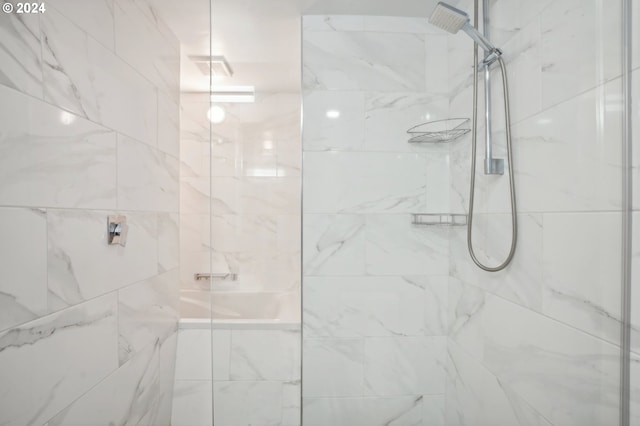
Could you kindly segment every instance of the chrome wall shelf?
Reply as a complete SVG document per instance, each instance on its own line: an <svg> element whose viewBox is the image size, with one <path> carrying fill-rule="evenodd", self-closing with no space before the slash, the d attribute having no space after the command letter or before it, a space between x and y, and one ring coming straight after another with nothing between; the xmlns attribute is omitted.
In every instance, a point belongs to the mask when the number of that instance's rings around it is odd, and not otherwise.
<svg viewBox="0 0 640 426"><path fill-rule="evenodd" d="M470 132L469 122L469 118L453 118L428 122L413 127L406 132L410 135L409 143L439 143L450 142L461 137Z"/></svg>
<svg viewBox="0 0 640 426"><path fill-rule="evenodd" d="M420 226L467 226L467 214L432 213L412 213L412 224Z"/></svg>

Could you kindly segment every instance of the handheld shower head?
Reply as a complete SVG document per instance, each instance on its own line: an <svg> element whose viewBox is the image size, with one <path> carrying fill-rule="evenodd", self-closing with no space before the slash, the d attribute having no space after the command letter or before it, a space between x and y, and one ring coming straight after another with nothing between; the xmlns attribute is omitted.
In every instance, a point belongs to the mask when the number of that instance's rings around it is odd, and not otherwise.
<svg viewBox="0 0 640 426"><path fill-rule="evenodd" d="M433 12L429 20L430 23L452 34L456 34L459 30L463 30L467 34L486 51L490 53L498 54L499 50L494 46L480 33L470 23L469 16L463 11L443 2L439 2Z"/></svg>

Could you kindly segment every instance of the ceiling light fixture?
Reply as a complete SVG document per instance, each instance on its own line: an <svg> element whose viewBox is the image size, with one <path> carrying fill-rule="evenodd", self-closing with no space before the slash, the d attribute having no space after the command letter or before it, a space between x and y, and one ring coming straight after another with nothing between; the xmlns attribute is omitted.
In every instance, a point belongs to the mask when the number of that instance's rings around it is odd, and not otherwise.
<svg viewBox="0 0 640 426"><path fill-rule="evenodd" d="M212 105L214 106L211 106L207 113L207 117L212 123L217 124L221 123L225 120L226 116L226 112L225 109L220 106L216 105Z"/></svg>
<svg viewBox="0 0 640 426"><path fill-rule="evenodd" d="M341 114L339 110L328 110L326 113L327 118L334 119L335 119L339 118Z"/></svg>
<svg viewBox="0 0 640 426"><path fill-rule="evenodd" d="M221 103L229 102L230 103L250 103L255 102L255 86L213 86L211 93L211 101Z"/></svg>

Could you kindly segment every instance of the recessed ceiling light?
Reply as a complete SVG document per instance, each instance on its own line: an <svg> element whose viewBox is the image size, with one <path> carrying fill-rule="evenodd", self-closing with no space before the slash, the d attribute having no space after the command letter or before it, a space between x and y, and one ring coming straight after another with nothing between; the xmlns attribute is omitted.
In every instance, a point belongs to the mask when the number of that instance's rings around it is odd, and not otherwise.
<svg viewBox="0 0 640 426"><path fill-rule="evenodd" d="M341 114L340 111L331 109L333 110L329 110L326 112L326 116L331 119L335 119L339 118Z"/></svg>
<svg viewBox="0 0 640 426"><path fill-rule="evenodd" d="M217 124L221 123L225 120L226 116L226 112L223 107L216 105L212 105L214 106L211 106L207 113L207 117L212 123Z"/></svg>
<svg viewBox="0 0 640 426"><path fill-rule="evenodd" d="M221 103L227 102L232 103L248 103L255 102L255 86L213 86L211 93L211 101Z"/></svg>

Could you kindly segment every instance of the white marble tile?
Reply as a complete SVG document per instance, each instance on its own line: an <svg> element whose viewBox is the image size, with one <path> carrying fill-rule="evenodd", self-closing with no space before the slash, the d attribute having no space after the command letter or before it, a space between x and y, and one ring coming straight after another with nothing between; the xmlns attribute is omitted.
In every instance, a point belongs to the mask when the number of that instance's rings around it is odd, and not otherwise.
<svg viewBox="0 0 640 426"><path fill-rule="evenodd" d="M544 217L544 242L543 257L544 297L543 310L546 315L564 322L588 333L609 341L619 345L621 310L621 269L620 264L621 254L621 216L617 213L592 213L560 214L546 213Z"/></svg>
<svg viewBox="0 0 640 426"><path fill-rule="evenodd" d="M448 342L457 344L461 348L471 355L478 359L482 359L484 346L481 318L484 307L486 301L487 293L481 289L473 285L467 285L458 279L451 277L449 281L448 292L448 321L449 325Z"/></svg>
<svg viewBox="0 0 640 426"><path fill-rule="evenodd" d="M170 424L174 390L177 340L178 332L176 331L163 342L160 348L159 371L160 394L159 407L157 412L156 421L159 424L166 425ZM155 426L152 422L150 426Z"/></svg>
<svg viewBox="0 0 640 426"><path fill-rule="evenodd" d="M118 319L119 341L119 357L121 365L151 345L162 343L177 330L178 314L179 280L179 272L177 268L160 275L118 290Z"/></svg>
<svg viewBox="0 0 640 426"><path fill-rule="evenodd" d="M243 176L262 177L276 177L278 170L277 166L278 162L278 142L279 136L277 131L270 125L261 123L253 125L248 123L242 123L237 141L239 154L239 174Z"/></svg>
<svg viewBox="0 0 640 426"><path fill-rule="evenodd" d="M621 134L620 83L618 79L523 121L514 128L514 142L518 147L513 159L520 211L552 211L615 210L620 208L620 191L611 190L620 186ZM508 200L505 196L502 202L492 201L492 211L506 211ZM494 186L495 193L506 194L508 181L503 179Z"/></svg>
<svg viewBox="0 0 640 426"><path fill-rule="evenodd" d="M347 152L306 152L304 159L305 175L303 179L303 185L305 189L304 206L304 213L365 213L384 212L407 213L421 210L425 207L426 189L426 158L419 154L402 154L370 152L363 153Z"/></svg>
<svg viewBox="0 0 640 426"><path fill-rule="evenodd" d="M452 117L470 117L472 105L471 90L473 83L472 79L473 73L473 44L469 38L458 34L454 35L448 35L447 41L448 51L448 64L449 76L448 80L449 96L451 101L450 106L450 112ZM467 96L460 96L469 92Z"/></svg>
<svg viewBox="0 0 640 426"><path fill-rule="evenodd" d="M598 2L586 2L578 0L558 0L549 4L540 14L541 30L542 91L542 107L548 107L620 75L621 69L621 28L620 24L621 2L608 3L606 7L599 7ZM570 43L566 40L574 40L581 45L579 49L575 43Z"/></svg>
<svg viewBox="0 0 640 426"><path fill-rule="evenodd" d="M424 295L422 301L424 309L424 323L425 335L434 336L443 336L448 334L449 327L448 304L449 276L429 276L427 277L413 277L409 280L424 285Z"/></svg>
<svg viewBox="0 0 640 426"><path fill-rule="evenodd" d="M181 329L178 334L178 338L176 358L176 387L179 381L199 380L204 381L208 381L212 380L212 357L211 330L205 329ZM176 392L179 392L177 387Z"/></svg>
<svg viewBox="0 0 640 426"><path fill-rule="evenodd" d="M282 392L282 426L301 426L301 386L300 381L294 381L283 383Z"/></svg>
<svg viewBox="0 0 640 426"><path fill-rule="evenodd" d="M423 395L423 425L434 426L446 426L445 415L445 406L446 400L445 395Z"/></svg>
<svg viewBox="0 0 640 426"><path fill-rule="evenodd" d="M447 367L446 424L453 426L472 426L481 425L504 426L551 426L552 424L530 406L515 392L503 383L479 362L454 343L449 343L448 348Z"/></svg>
<svg viewBox="0 0 640 426"><path fill-rule="evenodd" d="M483 271L474 264L469 254L467 243L466 227L454 228L450 233L451 261L451 270L453 276L468 284L472 284L490 292L537 311L542 311L543 295L543 216L539 214L518 214L518 238L515 255L511 263L502 271L494 273ZM473 235L474 251L482 262L491 266L497 265L506 259L511 245L511 214L474 214Z"/></svg>
<svg viewBox="0 0 640 426"><path fill-rule="evenodd" d="M36 318L48 312L47 295L46 211L34 209L11 209L1 208L0 213L0 232L3 236L0 242L0 331Z"/></svg>
<svg viewBox="0 0 640 426"><path fill-rule="evenodd" d="M78 303L154 276L158 274L157 233L157 216L153 214L127 214L128 234L126 247L108 245L107 217L114 212L97 212L62 210L49 210L47 214L48 238L48 275L49 305L52 310Z"/></svg>
<svg viewBox="0 0 640 426"><path fill-rule="evenodd" d="M241 189L241 212L247 214L255 214L259 212L262 214L299 214L301 207L301 185L299 177L280 177L258 178L247 177L243 179ZM214 203L214 213L216 211Z"/></svg>
<svg viewBox="0 0 640 426"><path fill-rule="evenodd" d="M370 32L391 33L410 33L421 34L438 32L438 30L428 23L428 21L422 17L386 16L376 16L364 15L364 31Z"/></svg>
<svg viewBox="0 0 640 426"><path fill-rule="evenodd" d="M2 66L0 73L0 84L11 87L41 99L43 95L42 74L41 41L40 20L38 15L3 13L0 17L0 36L3 42L3 48L0 52L0 62Z"/></svg>
<svg viewBox="0 0 640 426"><path fill-rule="evenodd" d="M179 96L179 80L180 68L178 43L175 37L160 27L159 18L145 1L133 2L129 0L114 0L114 18L115 52L129 64L148 79L163 92L177 101Z"/></svg>
<svg viewBox="0 0 640 426"><path fill-rule="evenodd" d="M374 396L396 396L430 394L442 394L445 390L445 359L446 337L367 337L365 341L365 368L364 372L365 388L364 394Z"/></svg>
<svg viewBox="0 0 640 426"><path fill-rule="evenodd" d="M118 57L114 53L81 30L65 17L52 9L41 15L43 31L47 36L43 43L43 71L45 98L47 101L153 146L157 146L158 116L158 101L155 87L128 64Z"/></svg>
<svg viewBox="0 0 640 426"><path fill-rule="evenodd" d="M216 251L225 252L240 252L262 251L276 247L277 242L278 220L277 216L265 215L215 215L211 217L211 231L213 236L212 245Z"/></svg>
<svg viewBox="0 0 640 426"><path fill-rule="evenodd" d="M179 141L180 159L180 174L181 178L190 177L192 178L209 176L213 170L215 176L235 176L235 146L230 143L216 143L212 144L196 140L187 139L182 136ZM210 156L214 160L215 166L211 166ZM224 169L220 166L220 162L223 162ZM184 122L183 118L180 122Z"/></svg>
<svg viewBox="0 0 640 426"><path fill-rule="evenodd" d="M226 206L218 197L220 197L219 192L225 190L228 193L236 190L231 190L226 184L235 184L235 181L219 182L220 178L216 178L212 181L210 177L182 177L180 180L180 207L181 211L189 214L196 213L209 215L211 207L215 207L216 211L221 210L226 213L231 213L235 211ZM214 194L216 194L216 198L211 198L212 189L212 185L215 189ZM228 200L231 195L224 197Z"/></svg>
<svg viewBox="0 0 640 426"><path fill-rule="evenodd" d="M303 425L308 426L381 426L385 425L394 426L418 426L424 424L422 416L423 404L423 396L406 396L390 398L310 398L306 397L303 401Z"/></svg>
<svg viewBox="0 0 640 426"><path fill-rule="evenodd" d="M28 323L0 334L0 374L3 378L0 387L0 410L5 425L42 424L68 405L109 374L118 368L117 349L116 294L111 294Z"/></svg>
<svg viewBox="0 0 640 426"><path fill-rule="evenodd" d="M212 363L213 379L219 381L230 380L231 362L231 354L232 330L216 329L217 330L210 330L212 342L211 354L212 352Z"/></svg>
<svg viewBox="0 0 640 426"><path fill-rule="evenodd" d="M437 33L425 36L425 45L426 49L425 58L427 65L425 72L425 89L427 93L440 94L449 95L449 78L450 66L448 58L448 44L449 36L444 33L438 28L434 26L429 26L437 31Z"/></svg>
<svg viewBox="0 0 640 426"><path fill-rule="evenodd" d="M423 91L425 87L425 57L424 34L401 34L366 32L305 31L303 35L303 88L308 89L398 91ZM402 50L396 47L402 45Z"/></svg>
<svg viewBox="0 0 640 426"><path fill-rule="evenodd" d="M179 190L178 173L179 163L176 159L147 145L122 135L118 135L118 207L122 209L133 210L175 212L179 211L178 196Z"/></svg>
<svg viewBox="0 0 640 426"><path fill-rule="evenodd" d="M303 32L312 31L364 31L364 25L365 17L354 15L303 15Z"/></svg>
<svg viewBox="0 0 640 426"><path fill-rule="evenodd" d="M304 110L303 141L304 151L348 150L359 150L364 148L365 114L365 94L361 92L347 92L314 90L304 94L303 102Z"/></svg>
<svg viewBox="0 0 640 426"><path fill-rule="evenodd" d="M0 140L0 200L3 205L91 208L114 208L116 176L115 172L116 158L115 133L93 123L10 89L0 87L0 97L4 100L0 106L0 126L3 130Z"/></svg>
<svg viewBox="0 0 640 426"><path fill-rule="evenodd" d="M552 424L575 425L597 425L617 423L619 414L620 358L619 348L609 343L494 296L489 296L485 305L482 321L485 345L483 363L498 378L501 385L511 389ZM508 326L504 325L508 317Z"/></svg>
<svg viewBox="0 0 640 426"><path fill-rule="evenodd" d="M213 382L214 398L214 424L221 426L234 426L242 424L252 425L275 426L281 425L282 415L282 394L283 386L282 382L264 381L232 381L228 382Z"/></svg>
<svg viewBox="0 0 640 426"><path fill-rule="evenodd" d="M158 260L159 272L164 272L180 267L180 216L177 214L158 214Z"/></svg>
<svg viewBox="0 0 640 426"><path fill-rule="evenodd" d="M385 215L367 215L365 228L366 242L366 270L369 275L447 275L449 268L448 250L449 246L448 236L449 230L444 227L418 227L411 224L411 215Z"/></svg>
<svg viewBox="0 0 640 426"><path fill-rule="evenodd" d="M211 381L198 381L176 380L174 391L171 424L173 426L211 426L213 423L212 414L213 394Z"/></svg>
<svg viewBox="0 0 640 426"><path fill-rule="evenodd" d="M235 381L242 380L270 380L291 381L300 379L301 336L299 331L275 330L233 330L231 342L230 371L230 379Z"/></svg>
<svg viewBox="0 0 640 426"><path fill-rule="evenodd" d="M305 214L303 218L303 272L305 276L324 275L365 275L365 217L357 215L327 215Z"/></svg>
<svg viewBox="0 0 640 426"><path fill-rule="evenodd" d="M537 18L518 31L509 41L501 47L505 54L505 58L509 88L511 122L515 123L542 110L542 69L540 39L540 22ZM492 104L492 111L497 120L495 120L494 129L504 128L504 111L502 89L493 91ZM500 88L502 84L498 70L492 72L492 81L494 86ZM525 2L517 1L519 5Z"/></svg>
<svg viewBox="0 0 640 426"><path fill-rule="evenodd" d="M110 424L132 424L153 426L161 423L149 423L149 420L156 418L160 408L159 345L152 345L138 354L120 368L54 417L48 422L48 426L86 426Z"/></svg>
<svg viewBox="0 0 640 426"><path fill-rule="evenodd" d="M446 280L422 277L393 277L304 277L304 329L306 337L353 337L376 336L418 336L428 334L445 335L446 310L441 304L446 302Z"/></svg>
<svg viewBox="0 0 640 426"><path fill-rule="evenodd" d="M322 397L361 396L364 391L364 364L365 360L364 345L364 339L304 339L302 356L304 360L303 365L303 394L305 398Z"/></svg>
<svg viewBox="0 0 640 426"><path fill-rule="evenodd" d="M425 153L427 161L427 177L426 200L426 208L421 212L428 213L434 213L451 212L450 203L450 157L448 153L443 153L439 152L433 153Z"/></svg>
<svg viewBox="0 0 640 426"><path fill-rule="evenodd" d="M180 158L180 117L179 104L169 96L162 92L158 92L158 148L162 151L176 158Z"/></svg>
<svg viewBox="0 0 640 426"><path fill-rule="evenodd" d="M415 151L432 153L434 151L447 151L448 147L435 144L411 144L407 142L412 136L406 132L414 127L429 122L448 118L448 100L445 95L430 93L423 94L411 93L376 93L368 92L365 99L365 140L364 149L370 151L381 151L402 152Z"/></svg>
<svg viewBox="0 0 640 426"><path fill-rule="evenodd" d="M211 203L214 215L231 213L246 214L298 214L300 210L300 200L301 196L300 181L299 177L253 177L235 178L218 177L211 179L212 198ZM198 190L206 192L207 181L199 180L200 184ZM199 212L204 210L204 203L200 203Z"/></svg>
<svg viewBox="0 0 640 426"><path fill-rule="evenodd" d="M208 214L193 214L182 211L180 215L179 234L180 232L180 252L184 259L188 253L200 252L205 251L210 249L212 245L210 241L211 237L210 231L211 221L212 221Z"/></svg>
<svg viewBox="0 0 640 426"><path fill-rule="evenodd" d="M513 38L517 36L517 31L521 29L537 19L542 11L556 0L543 0L535 2L531 2L526 0L496 0L491 6L491 30L496 42L499 47Z"/></svg>
<svg viewBox="0 0 640 426"><path fill-rule="evenodd" d="M71 21L110 50L114 50L114 9L113 0L101 0L89 2L82 0L49 0L46 6L52 6Z"/></svg>

